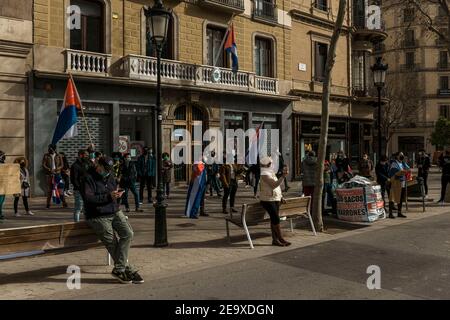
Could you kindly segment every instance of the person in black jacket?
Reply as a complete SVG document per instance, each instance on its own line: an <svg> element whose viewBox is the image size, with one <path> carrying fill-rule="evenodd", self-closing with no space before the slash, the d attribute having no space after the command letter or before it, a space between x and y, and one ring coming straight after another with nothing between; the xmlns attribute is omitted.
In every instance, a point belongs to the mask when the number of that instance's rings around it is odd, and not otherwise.
<svg viewBox="0 0 450 320"><path fill-rule="evenodd" d="M387 190L389 193L389 171L390 167L389 163L388 158L386 155L382 155L379 162L377 164L375 170L376 175L377 179L377 183L381 186L381 192L384 203L385 201L385 194Z"/></svg>
<svg viewBox="0 0 450 320"><path fill-rule="evenodd" d="M136 189L137 176L137 172L136 168L135 163L131 161L131 155L127 152L124 156L124 160L119 170L120 172L120 186L124 191L122 198L122 204L126 207L126 212L130 212L129 204L128 199L128 193L130 190L134 197L135 205L135 212L143 212L143 210L139 208L139 195Z"/></svg>
<svg viewBox="0 0 450 320"><path fill-rule="evenodd" d="M92 162L89 161L89 155L87 150L78 150L78 157L72 165L70 169L70 181L72 182L74 193L74 221L77 222L80 220L80 215L83 209L83 202L80 191L81 189L82 178L84 177Z"/></svg>
<svg viewBox="0 0 450 320"><path fill-rule="evenodd" d="M416 165L418 169L418 177L424 178L423 179L423 181L425 190L425 194L427 197L428 193L428 185L427 181L430 167L431 167L431 162L429 157L426 153L424 149L420 150L418 154L418 158L416 160Z"/></svg>
<svg viewBox="0 0 450 320"><path fill-rule="evenodd" d="M114 261L114 268L111 274L122 283L143 283L144 281L135 268L128 263L128 253L134 234L128 219L119 208L117 200L123 196L123 191L118 189L116 181L112 172L113 161L109 158L101 157L94 167L90 168L87 173L82 186L82 192L85 208L85 214L87 223L94 231L107 249Z"/></svg>
<svg viewBox="0 0 450 320"><path fill-rule="evenodd" d="M442 153L439 159L439 165L442 169L441 184L441 194L440 198L437 202L444 202L447 186L450 182L450 149L446 151L445 150L445 155L443 154Z"/></svg>

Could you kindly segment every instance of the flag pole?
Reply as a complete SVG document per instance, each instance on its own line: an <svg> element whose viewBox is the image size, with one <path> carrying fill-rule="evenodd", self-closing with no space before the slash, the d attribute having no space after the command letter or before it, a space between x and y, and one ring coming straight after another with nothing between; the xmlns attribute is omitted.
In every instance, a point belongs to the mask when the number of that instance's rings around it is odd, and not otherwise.
<svg viewBox="0 0 450 320"><path fill-rule="evenodd" d="M227 29L220 46L218 51L214 59L213 63L213 67L215 67L218 61L221 52L229 32L229 28L234 18L235 14L236 13L233 13L227 25Z"/></svg>
<svg viewBox="0 0 450 320"><path fill-rule="evenodd" d="M81 100L78 96L78 99L80 103L80 107L82 115L83 121L85 125L89 140L90 144L93 145L92 140L92 138L89 130L88 125L84 112ZM78 95L78 90L77 90L73 77L71 73L69 73L69 78L71 79L77 93Z"/></svg>

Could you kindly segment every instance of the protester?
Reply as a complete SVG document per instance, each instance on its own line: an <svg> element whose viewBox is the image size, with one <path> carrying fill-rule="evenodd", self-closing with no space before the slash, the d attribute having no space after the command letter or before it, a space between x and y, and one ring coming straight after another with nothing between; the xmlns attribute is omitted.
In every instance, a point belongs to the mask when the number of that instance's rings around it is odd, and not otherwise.
<svg viewBox="0 0 450 320"><path fill-rule="evenodd" d="M74 221L76 222L80 221L80 216L83 209L83 202L82 197L80 191L82 186L83 180L88 170L93 164L93 163L89 161L89 154L87 150L80 149L78 152L78 157L72 165L70 171L70 179L72 183L74 192Z"/></svg>
<svg viewBox="0 0 450 320"><path fill-rule="evenodd" d="M23 201L24 207L27 215L35 215L30 211L29 206L28 199L30 196L30 177L28 169L28 161L23 157L19 157L14 160L14 163L20 164L20 172L21 194L14 194L14 213L16 217L21 215L18 212L18 205L21 195Z"/></svg>
<svg viewBox="0 0 450 320"><path fill-rule="evenodd" d="M428 176L431 165L430 157L427 155L424 149L420 149L422 150L419 150L418 156L416 160L416 165L418 169L418 177L422 178L423 180L425 191L425 195L427 198L428 194Z"/></svg>
<svg viewBox="0 0 450 320"><path fill-rule="evenodd" d="M67 209L67 204L64 195L64 184L62 179L61 172L64 166L62 158L56 151L56 145L50 144L48 147L48 153L44 154L42 162L42 166L46 176L47 194L47 203L46 208L49 209L52 196L55 203L57 204L62 200L63 207Z"/></svg>
<svg viewBox="0 0 450 320"><path fill-rule="evenodd" d="M124 156L124 160L119 170L120 172L120 180L119 184L121 188L122 188L124 192L122 198L122 204L125 206L127 214L130 211L128 199L128 194L130 190L133 195L135 203L135 212L144 212L140 207L139 195L136 189L137 175L137 171L134 162L131 161L131 155L127 152Z"/></svg>
<svg viewBox="0 0 450 320"><path fill-rule="evenodd" d="M309 196L313 197L315 184L315 176L317 168L317 160L315 152L311 150L302 162L301 170L302 178L302 184L303 192L304 196Z"/></svg>
<svg viewBox="0 0 450 320"><path fill-rule="evenodd" d="M257 198L257 193L260 180L260 174L261 170L260 167L259 158L258 156L257 163L250 166L250 171L253 175L254 179L253 192L254 190L254 198Z"/></svg>
<svg viewBox="0 0 450 320"><path fill-rule="evenodd" d="M165 196L168 200L169 199L170 193L170 185L171 181L173 164L168 153L166 153L166 152L162 154L162 175L163 189L165 192Z"/></svg>
<svg viewBox="0 0 450 320"><path fill-rule="evenodd" d="M139 198L140 198L142 203L144 197L143 194L145 186L147 186L148 198L148 203L153 203L152 192L153 184L153 180L156 174L156 160L153 154L153 151L147 147L144 147L143 154L138 157L137 166L137 172L140 182Z"/></svg>
<svg viewBox="0 0 450 320"><path fill-rule="evenodd" d="M337 213L337 205L336 201L337 201L333 193L333 188L332 184L334 177L334 173L332 169L332 165L329 161L325 160L324 167L324 186L322 196L322 203L324 204L325 197L326 195L327 199L326 203L328 207L332 206L332 213L335 214ZM325 210L325 206L323 206L322 214L323 212L323 215L326 211Z"/></svg>
<svg viewBox="0 0 450 320"><path fill-rule="evenodd" d="M64 196L67 197L71 196L73 194L70 190L70 166L68 162L67 158L63 152L61 152L59 153L62 159L63 163L63 167L61 171L61 175L64 182Z"/></svg>
<svg viewBox="0 0 450 320"><path fill-rule="evenodd" d="M205 159L204 161L202 157L201 160L195 161L192 166L192 170L190 182L187 197L184 217L186 217L194 219L198 219L198 212L200 211L200 216L210 216L205 212L204 205L204 199L206 191L207 175L205 164Z"/></svg>
<svg viewBox="0 0 450 320"><path fill-rule="evenodd" d="M277 151L276 151L278 155L279 158L278 159L279 164L277 174L276 174L278 179L280 179L283 175L284 169L286 165L283 157L281 152ZM285 188L284 187L284 192L287 192L290 188L288 185L288 181L287 176L284 180L284 184Z"/></svg>
<svg viewBox="0 0 450 320"><path fill-rule="evenodd" d="M123 192L118 190L116 181L113 176L112 172L113 160L106 157L101 157L95 165L89 169L82 187L82 192L85 208L85 214L87 223L94 231L103 243L110 254L114 262L114 268L111 274L122 283L143 283L144 281L135 268L128 263L128 253L133 237L133 231L126 217L120 209L116 200L122 198Z"/></svg>
<svg viewBox="0 0 450 320"><path fill-rule="evenodd" d="M0 220L2 220L4 219L3 210L2 212L4 202L5 200L5 195L0 195ZM4 164L6 159L6 156L4 152L0 150L0 165Z"/></svg>
<svg viewBox="0 0 450 320"><path fill-rule="evenodd" d="M261 206L266 210L270 217L271 222L272 240L272 245L277 246L289 246L291 243L285 240L282 235L280 224L279 210L282 199L282 192L280 186L286 178L288 174L288 168L284 167L282 176L278 179L272 166L273 160L269 157L263 157L260 162L261 167L260 198Z"/></svg>
<svg viewBox="0 0 450 320"><path fill-rule="evenodd" d="M377 181L381 188L381 193L383 200L384 204L385 202L385 196L387 190L389 195L389 191L390 181L389 175L390 165L388 161L389 160L387 156L386 155L382 155L379 161L376 166L375 170Z"/></svg>
<svg viewBox="0 0 450 320"><path fill-rule="evenodd" d="M337 157L335 161L336 171L337 180L338 184L341 184L348 181L352 178L352 173L349 160L346 156L344 152L345 151L340 150L337 155Z"/></svg>
<svg viewBox="0 0 450 320"><path fill-rule="evenodd" d="M372 178L372 174L374 167L372 160L370 160L368 154L366 153L364 153L362 158L359 164L359 175L366 178L371 180Z"/></svg>
<svg viewBox="0 0 450 320"><path fill-rule="evenodd" d="M444 202L445 200L446 193L447 187L450 182L450 149L448 149L440 157L439 160L439 164L442 169L441 184L441 194L440 198L437 202Z"/></svg>
<svg viewBox="0 0 450 320"><path fill-rule="evenodd" d="M220 168L220 179L222 183L224 190L224 194L222 200L222 210L224 214L228 214L227 207L228 197L230 201L230 208L233 213L238 211L234 208L236 192L238 188L238 184L237 180L238 176L243 169L238 167L238 165L234 164L224 163ZM226 161L224 158L224 162ZM225 158L227 157L224 155Z"/></svg>
<svg viewBox="0 0 450 320"><path fill-rule="evenodd" d="M389 218L395 218L392 212L395 201L398 205L398 217L402 218L406 218L406 216L402 214L402 203L405 201L407 184L406 175L410 168L404 161L404 156L402 152L397 152L395 155L395 160L390 167L389 174L391 185L389 196Z"/></svg>
<svg viewBox="0 0 450 320"><path fill-rule="evenodd" d="M216 157L215 151L211 151L211 161L212 163L207 164L207 184L209 187L210 196L213 196L213 190L217 192L216 193L218 197L222 197L220 190L218 181L219 171L219 166L216 162L215 159L215 155Z"/></svg>

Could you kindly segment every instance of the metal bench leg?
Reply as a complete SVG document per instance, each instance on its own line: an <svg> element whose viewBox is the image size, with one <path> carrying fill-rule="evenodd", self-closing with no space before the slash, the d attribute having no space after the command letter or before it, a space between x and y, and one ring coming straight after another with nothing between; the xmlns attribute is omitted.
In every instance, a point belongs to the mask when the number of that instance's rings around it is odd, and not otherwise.
<svg viewBox="0 0 450 320"><path fill-rule="evenodd" d="M313 221L310 213L308 211L308 216L311 226L313 232L316 237L317 235Z"/></svg>
<svg viewBox="0 0 450 320"><path fill-rule="evenodd" d="M229 224L228 220L224 220L226 221L226 230L228 243L231 244L230 233L229 228Z"/></svg>
<svg viewBox="0 0 450 320"><path fill-rule="evenodd" d="M290 218L290 226L291 232L294 232L293 227L293 220L294 219Z"/></svg>
<svg viewBox="0 0 450 320"><path fill-rule="evenodd" d="M248 228L245 222L245 219L243 222L243 226L246 233L247 238L249 242L250 246L251 249L255 249L254 248L249 232Z"/></svg>

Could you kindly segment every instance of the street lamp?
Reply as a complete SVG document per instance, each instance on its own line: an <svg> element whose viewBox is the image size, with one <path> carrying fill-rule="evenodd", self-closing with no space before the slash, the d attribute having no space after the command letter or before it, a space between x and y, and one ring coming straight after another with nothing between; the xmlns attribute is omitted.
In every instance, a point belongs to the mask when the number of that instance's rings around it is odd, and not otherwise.
<svg viewBox="0 0 450 320"><path fill-rule="evenodd" d="M168 246L167 237L166 205L164 196L163 187L162 174L161 170L162 166L162 120L161 97L161 58L162 50L167 38L168 25L172 14L171 10L164 8L163 5L162 0L155 0L153 7L149 9L145 9L145 14L150 24L151 40L156 47L157 57L157 87L156 98L157 128L157 136L156 138L157 146L157 201L154 205L155 209L155 238L154 247L163 247Z"/></svg>
<svg viewBox="0 0 450 320"><path fill-rule="evenodd" d="M388 69L388 65L382 63L382 57L377 57L375 64L371 68L373 74L373 78L374 84L378 91L378 159L380 159L382 153L381 140L382 142L381 133L381 90L385 85L386 73Z"/></svg>

